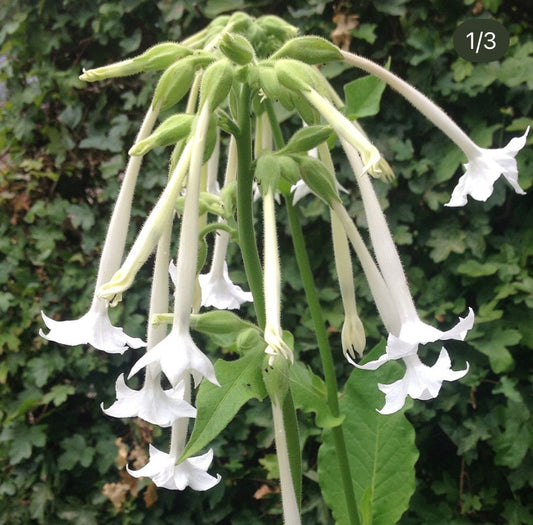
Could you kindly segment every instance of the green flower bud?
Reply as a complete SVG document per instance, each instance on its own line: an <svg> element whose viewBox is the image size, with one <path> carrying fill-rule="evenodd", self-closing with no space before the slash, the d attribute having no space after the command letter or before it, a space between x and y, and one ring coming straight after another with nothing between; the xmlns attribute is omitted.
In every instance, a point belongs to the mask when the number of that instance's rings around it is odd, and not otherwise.
<svg viewBox="0 0 533 525"><path fill-rule="evenodd" d="M263 91L267 97L273 100L279 100L281 90L283 89L278 79L277 74L273 67L269 66L259 66L257 69L258 82Z"/></svg>
<svg viewBox="0 0 533 525"><path fill-rule="evenodd" d="M213 61L214 57L208 53L202 52L198 52L176 62L167 69L162 75L156 87L153 102L154 107L161 103L161 110L167 109L180 101L189 90L192 84L196 70L200 68L204 67Z"/></svg>
<svg viewBox="0 0 533 525"><path fill-rule="evenodd" d="M287 42L269 58L273 59L288 58L297 60L309 64L314 65L336 60L343 60L343 56L340 50L332 43L323 38L315 36L302 36L291 40Z"/></svg>
<svg viewBox="0 0 533 525"><path fill-rule="evenodd" d="M298 34L298 28L291 25L281 18L274 15L265 15L258 18L256 24L268 34L274 36L282 42L294 37Z"/></svg>
<svg viewBox="0 0 533 525"><path fill-rule="evenodd" d="M304 155L294 155L293 158L299 163L301 177L308 186L317 196L321 198L329 205L335 201L340 202L340 198L338 194L334 177L327 168L320 160Z"/></svg>
<svg viewBox="0 0 533 525"><path fill-rule="evenodd" d="M140 55L136 57L106 66L85 71L79 78L84 81L91 82L111 78L131 75L146 71L153 71L166 69L178 59L191 54L191 51L186 47L180 44L172 42L167 42L153 46Z"/></svg>
<svg viewBox="0 0 533 525"><path fill-rule="evenodd" d="M279 59L274 64L274 69L277 75L279 82L291 90L299 92L302 91L308 91L310 87L314 87L314 75L312 71L312 67L300 61L291 59Z"/></svg>
<svg viewBox="0 0 533 525"><path fill-rule="evenodd" d="M194 120L194 115L184 114L176 114L165 120L161 125L157 127L151 135L145 139L135 144L129 151L129 155L134 156L144 155L153 148L177 143L178 141L187 137L190 133L191 127Z"/></svg>
<svg viewBox="0 0 533 525"><path fill-rule="evenodd" d="M200 108L207 101L209 105L209 109L212 111L226 98L231 89L233 82L233 68L229 60L225 59L221 59L209 66L205 71L203 75L200 94Z"/></svg>
<svg viewBox="0 0 533 525"><path fill-rule="evenodd" d="M327 140L332 133L332 127L325 125L315 125L304 127L295 132L285 147L279 153L304 153L316 147Z"/></svg>
<svg viewBox="0 0 533 525"><path fill-rule="evenodd" d="M221 52L232 61L240 65L245 65L249 63L254 59L255 53L253 48L249 41L243 36L239 34L229 33L225 33L222 37L219 47Z"/></svg>
<svg viewBox="0 0 533 525"><path fill-rule="evenodd" d="M249 351L259 347L263 349L265 348L266 344L258 329L252 325L252 326L243 330L238 333L236 340L236 347L239 354L244 355Z"/></svg>
<svg viewBox="0 0 533 525"><path fill-rule="evenodd" d="M251 26L255 19L243 12L237 11L231 15L226 27L226 31L237 32L244 32Z"/></svg>

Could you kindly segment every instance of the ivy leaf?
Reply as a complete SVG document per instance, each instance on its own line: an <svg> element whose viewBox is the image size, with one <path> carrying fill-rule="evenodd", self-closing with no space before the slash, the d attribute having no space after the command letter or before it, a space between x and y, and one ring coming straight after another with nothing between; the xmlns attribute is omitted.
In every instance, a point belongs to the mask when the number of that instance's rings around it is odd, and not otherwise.
<svg viewBox="0 0 533 525"><path fill-rule="evenodd" d="M28 426L22 422L15 425L5 426L0 435L0 442L10 442L9 451L9 461L11 465L15 465L30 457L34 447L43 447L46 442L46 425Z"/></svg>
<svg viewBox="0 0 533 525"><path fill-rule="evenodd" d="M202 449L226 427L244 404L252 398L261 400L267 395L262 378L262 362L264 358L264 345L259 345L240 359L228 362L223 360L218 360L215 364L215 371L220 387L203 380L196 399L197 416L191 436L185 448L180 460L186 459Z"/></svg>
<svg viewBox="0 0 533 525"><path fill-rule="evenodd" d="M467 275L473 277L479 277L484 276L491 275L497 272L499 268L497 264L489 262L482 263L478 261L472 260L468 260L456 266L459 273Z"/></svg>
<svg viewBox="0 0 533 525"><path fill-rule="evenodd" d="M383 394L377 389L378 375L381 381L390 382L390 372L398 369L399 365L378 374L358 369L353 370L345 386L344 395L340 400L341 412L346 418L343 424L344 433L355 493L363 520L362 525L389 525L397 522L408 507L409 500L415 489L415 476L414 467L418 454L415 444L415 431L404 415L405 410L389 415L380 415L375 408L383 405ZM319 450L318 463L319 482L325 501L332 510L337 524L342 525L349 523L340 481L341 478L336 457L332 431L328 429L323 432L323 443ZM383 353L383 343L377 346Z"/></svg>
<svg viewBox="0 0 533 525"><path fill-rule="evenodd" d="M290 383L295 407L308 413L315 412L315 421L318 426L322 428L329 428L340 425L345 417L337 417L333 416L327 403L327 397L326 388L324 382L307 367L302 363L298 362L290 367Z"/></svg>
<svg viewBox="0 0 533 525"><path fill-rule="evenodd" d="M67 399L69 395L74 394L75 389L72 385L64 384L59 385L54 385L51 389L51 391L44 395L42 402L44 404L52 403L56 407L64 403Z"/></svg>
<svg viewBox="0 0 533 525"><path fill-rule="evenodd" d="M344 112L351 119L357 119L375 115L379 112L380 106L380 102L385 86L385 82L373 76L368 75L355 80L344 85L346 105Z"/></svg>
<svg viewBox="0 0 533 525"><path fill-rule="evenodd" d="M58 470L72 470L78 463L83 467L88 467L91 463L95 453L95 449L87 445L85 438L80 434L74 434L73 436L65 438L61 442L61 446L65 452L58 457Z"/></svg>
<svg viewBox="0 0 533 525"><path fill-rule="evenodd" d="M472 346L482 353L488 356L491 368L494 373L498 374L507 372L513 368L514 360L507 348L518 344L522 338L522 334L518 330L512 329L506 329L499 326L494 329L486 332L484 336L476 339L471 342Z"/></svg>

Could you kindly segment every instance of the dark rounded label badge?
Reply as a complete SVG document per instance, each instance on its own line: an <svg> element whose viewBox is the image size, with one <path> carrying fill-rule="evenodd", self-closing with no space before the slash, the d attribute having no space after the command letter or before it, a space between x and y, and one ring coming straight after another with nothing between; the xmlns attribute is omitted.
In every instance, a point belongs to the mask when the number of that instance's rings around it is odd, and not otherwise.
<svg viewBox="0 0 533 525"><path fill-rule="evenodd" d="M455 31L453 37L454 48L461 57L471 62L484 63L498 60L504 56L509 46L509 34L506 28L498 21L491 19L470 19L462 23Z"/></svg>

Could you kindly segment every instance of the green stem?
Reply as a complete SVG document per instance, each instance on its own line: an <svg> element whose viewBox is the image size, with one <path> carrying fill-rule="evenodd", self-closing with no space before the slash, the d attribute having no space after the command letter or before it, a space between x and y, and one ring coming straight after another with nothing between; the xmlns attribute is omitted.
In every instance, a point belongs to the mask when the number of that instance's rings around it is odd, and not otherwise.
<svg viewBox="0 0 533 525"><path fill-rule="evenodd" d="M262 273L262 269L257 248L256 238L253 223L253 192L252 185L253 181L252 162L252 141L250 117L250 87L244 84L240 95L238 120L239 132L236 137L237 153L237 221L240 247L248 282L253 295L258 324L262 330L265 326L265 306Z"/></svg>
<svg viewBox="0 0 533 525"><path fill-rule="evenodd" d="M286 204L293 243L297 262L302 279L307 300L314 326L325 378L328 405L334 417L339 416L338 389L331 350L314 281L311 267L307 254L304 237L296 208L292 205L292 197L286 197ZM360 521L355 497L353 484L342 426L332 427L332 430L337 458L340 471L348 517L351 525L359 525Z"/></svg>

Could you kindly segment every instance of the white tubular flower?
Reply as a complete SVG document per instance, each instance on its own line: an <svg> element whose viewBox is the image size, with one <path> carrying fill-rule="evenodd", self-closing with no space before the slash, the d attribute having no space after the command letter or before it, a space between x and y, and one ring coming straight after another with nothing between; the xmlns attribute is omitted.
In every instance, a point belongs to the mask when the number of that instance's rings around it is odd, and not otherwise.
<svg viewBox="0 0 533 525"><path fill-rule="evenodd" d="M400 404L400 395L420 396L418 399L428 399L435 396L440 388L435 389L435 382L456 379L465 375L468 369L455 373L443 365L450 362L446 354L442 354L436 367L427 367L420 362L417 355L419 345L442 340L456 339L463 341L474 322L474 312L470 308L468 315L460 320L454 328L443 332L421 321L416 311L396 247L368 175L363 172L362 162L354 149L347 142L341 141L351 164L361 192L373 247L382 276L397 311L398 328L393 318L387 344L386 353L376 360L361 366L357 365L347 356L351 363L363 369L374 370L389 360L403 359L408 368L402 382L397 384L395 388L390 385L381 385L380 389L388 394L389 403L383 410L390 414L391 407L402 406L406 396ZM432 387L424 388L431 383Z"/></svg>
<svg viewBox="0 0 533 525"><path fill-rule="evenodd" d="M130 475L137 478L144 477L150 477L156 486L172 490L183 490L188 486L197 491L204 491L208 490L217 484L221 478L219 474L215 477L208 474L207 470L213 458L213 451L211 450L200 456L189 458L176 465L177 458L172 454L168 454L161 451L150 444L149 449L150 458L148 463L143 467L138 470L134 471L127 467L127 470Z"/></svg>
<svg viewBox="0 0 533 525"><path fill-rule="evenodd" d="M251 292L246 292L239 286L233 283L229 277L228 268L225 258L229 241L229 234L225 231L220 231L216 237L213 258L210 270L207 274L203 274L199 276L199 281L202 292L202 306L210 306L220 309L238 309L245 302L253 302L253 297Z"/></svg>
<svg viewBox="0 0 533 525"><path fill-rule="evenodd" d="M517 193L521 195L525 193L519 185L517 165L514 157L525 145L529 126L523 136L513 138L505 148L495 149L486 149L478 147L449 116L438 106L418 90L386 69L367 59L345 51L341 51L346 62L362 69L386 82L410 102L427 118L446 134L467 156L468 162L465 166L466 172L460 179L447 206L464 206L467 202L466 195L471 195L475 200L486 201L492 193L494 183L502 174Z"/></svg>
<svg viewBox="0 0 533 525"><path fill-rule="evenodd" d="M494 182L502 175L509 183L517 194L526 194L518 183L518 170L515 156L525 146L530 127L529 126L523 136L512 138L505 148L495 149L486 149L477 147L474 155L469 157L469 162L464 165L465 173L461 176L457 185L453 191L450 201L445 205L451 207L462 206L467 203L467 195L478 201L485 201L492 195Z"/></svg>
<svg viewBox="0 0 533 525"><path fill-rule="evenodd" d="M106 352L123 354L128 348L138 348L146 345L142 339L131 337L124 333L122 328L113 326L109 318L107 308L103 301L95 300L87 313L77 320L57 321L50 318L41 312L44 323L50 331L46 335L41 328L38 334L47 340L70 346L89 344L95 348Z"/></svg>
<svg viewBox="0 0 533 525"><path fill-rule="evenodd" d="M196 410L191 404L184 400L185 385L184 380L178 382L176 387L165 390L161 387L160 378L160 373L154 370L154 365L147 366L145 382L142 389L138 391L130 388L126 385L123 373L118 377L116 383L116 392L117 400L106 410L102 402L101 407L103 411L107 415L118 418L138 417L152 424L162 427L170 427L179 417L196 418Z"/></svg>
<svg viewBox="0 0 533 525"><path fill-rule="evenodd" d="M279 355L293 362L293 352L283 340L281 325L281 283L279 254L276 230L275 215L274 192L271 188L263 197L264 233L264 285L266 320L264 338L267 345L265 352L271 356L269 362L271 366L275 357Z"/></svg>
<svg viewBox="0 0 533 525"><path fill-rule="evenodd" d="M469 369L468 363L466 369L458 371L451 370L451 362L448 353L443 347L438 359L434 365L430 367L422 363L416 354L404 359L406 366L406 371L403 378L391 384L378 384L378 388L385 394L385 405L381 410L377 410L382 414L391 414L402 409L408 396L414 399L426 400L434 398L438 396L443 381L454 381L460 379L465 376Z"/></svg>
<svg viewBox="0 0 533 525"><path fill-rule="evenodd" d="M386 351L380 358L360 366L348 357L346 358L357 368L368 370L375 370L388 361L402 359L407 367L403 378L391 384L378 384L379 389L387 395L385 405L379 412L385 414L389 414L399 410L403 407L407 396L416 399L425 400L437 397L443 381L452 381L462 378L469 370L468 362L466 369L459 371L451 371L451 362L446 350L442 348L437 362L431 367L424 365L420 360L417 354L419 345L437 341L452 340L464 340L468 331L472 328L474 321L474 314L471 308L465 318L459 318L459 322L451 329L443 332L423 322L417 317L410 320L403 325L398 337L389 334Z"/></svg>
<svg viewBox="0 0 533 525"><path fill-rule="evenodd" d="M71 346L82 344L91 344L94 348L111 353L122 353L129 347L138 348L146 344L140 339L131 337L124 333L122 328L113 326L109 320L106 303L95 294L89 311L83 316L77 320L55 321L41 312L45 324L50 331L46 336L41 329L38 333L47 340ZM119 267L123 253L126 239L133 196L143 156L129 158L121 187L110 221L100 260L95 287L95 293L102 284L108 280ZM150 107L144 119L136 139L139 142L149 136L157 118L158 108L152 110Z"/></svg>
<svg viewBox="0 0 533 525"><path fill-rule="evenodd" d="M137 373L144 367L157 362L173 387L177 386L184 373L189 373L194 377L195 386L199 385L203 377L207 379L212 383L219 386L213 365L209 359L195 344L188 330L183 332L177 328L173 328L169 334L164 339L138 360L132 368L128 377L129 378Z"/></svg>
<svg viewBox="0 0 533 525"><path fill-rule="evenodd" d="M151 254L174 212L175 204L191 161L192 142L188 142L167 184L154 208L146 220L129 253L121 267L114 274L110 279L97 290L98 296L113 305L121 300L122 293L130 287L137 272Z"/></svg>
<svg viewBox="0 0 533 525"><path fill-rule="evenodd" d="M204 104L200 112L191 144L191 154L189 175L180 235L176 271L176 282L173 325L170 333L135 363L128 377L135 374L142 368L152 363L158 363L162 371L167 377L174 388L185 373L191 373L197 386L204 376L214 384L218 385L213 365L205 354L196 346L190 334L190 317L196 279L196 268L198 252L199 208L200 180L206 133L209 117L208 105Z"/></svg>

